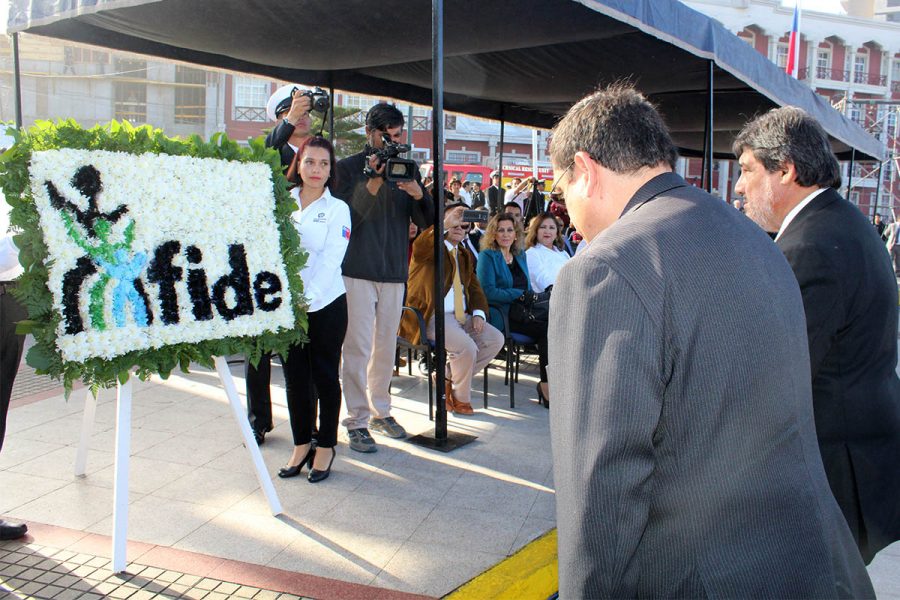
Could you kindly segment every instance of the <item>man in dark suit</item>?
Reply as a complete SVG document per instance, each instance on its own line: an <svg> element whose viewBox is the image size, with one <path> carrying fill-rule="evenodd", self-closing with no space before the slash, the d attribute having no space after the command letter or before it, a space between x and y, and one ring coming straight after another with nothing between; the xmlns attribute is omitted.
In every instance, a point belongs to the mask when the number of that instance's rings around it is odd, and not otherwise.
<svg viewBox="0 0 900 600"><path fill-rule="evenodd" d="M295 84L288 84L281 87L272 94L267 104L267 114L270 120L278 120L266 137L265 144L279 151L283 168L287 170L293 160L296 150L310 135L311 119L310 115L311 99L303 94ZM261 356L259 363L255 366L245 359L245 375L248 411L248 417L256 442L260 445L264 443L266 434L273 429L273 424L270 388L271 366L271 354L266 353Z"/></svg>
<svg viewBox="0 0 900 600"><path fill-rule="evenodd" d="M500 171L492 171L490 175L491 185L486 189L487 204L491 217L501 211L505 202L505 191L501 186Z"/></svg>
<svg viewBox="0 0 900 600"><path fill-rule="evenodd" d="M672 172L677 152L660 116L644 97L628 86L616 85L580 100L555 128L549 152L573 222L591 244L560 270L551 301L550 345L551 433L557 501L560 596L566 598L703 597L778 598L875 597L867 573L829 488L816 443L801 295L786 260L763 232L726 204L689 184ZM753 357L739 363L732 360L735 355Z"/></svg>
<svg viewBox="0 0 900 600"><path fill-rule="evenodd" d="M733 144L742 170L735 192L744 195L747 215L767 230L777 232L775 240L791 266L801 289L806 318L817 439L830 485L867 564L879 550L900 538L900 381L897 376L898 290L890 259L879 236L861 212L837 193L841 180L839 164L831 151L826 134L814 119L798 108L786 107L770 111L746 125Z"/></svg>

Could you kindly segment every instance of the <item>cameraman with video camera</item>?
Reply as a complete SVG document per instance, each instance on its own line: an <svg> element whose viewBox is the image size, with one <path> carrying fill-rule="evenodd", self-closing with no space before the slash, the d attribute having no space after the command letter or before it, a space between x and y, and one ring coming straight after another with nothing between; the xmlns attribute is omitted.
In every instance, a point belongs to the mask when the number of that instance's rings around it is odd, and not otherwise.
<svg viewBox="0 0 900 600"><path fill-rule="evenodd" d="M396 107L380 102L367 112L365 129L368 142L363 151L337 162L339 184L334 195L349 203L353 231L342 267L347 295L349 324L343 347L342 382L348 417L342 422L348 431L351 450L374 453L377 449L368 429L394 438L406 437L405 429L390 415L391 406L390 385L408 268L408 235L410 218L422 230L433 222L434 206L431 196L423 189L415 163L396 158L398 154L407 151L400 143L404 125L403 115Z"/></svg>

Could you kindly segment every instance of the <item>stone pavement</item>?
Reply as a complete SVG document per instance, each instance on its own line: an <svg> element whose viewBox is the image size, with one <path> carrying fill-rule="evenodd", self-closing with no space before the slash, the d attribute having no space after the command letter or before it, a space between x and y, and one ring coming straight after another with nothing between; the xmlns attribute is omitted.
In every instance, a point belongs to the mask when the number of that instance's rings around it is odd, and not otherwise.
<svg viewBox="0 0 900 600"><path fill-rule="evenodd" d="M273 476L290 455L291 442L280 369L273 369L273 399L277 427L260 447L285 511L280 518L271 517L216 373L200 368L188 375L134 383L129 535L129 571L166 551L230 561L244 574L261 568L272 577L299 574L340 583L367 586L368 597L390 597L385 590L433 596L446 594L555 526L547 411L533 401L536 365L524 365L515 409L510 411L500 368L490 370L490 408L466 419L450 416L451 429L479 436L475 442L447 455L376 435L380 451L370 455L350 451L342 434L332 477L314 486L301 477L285 480ZM0 515L30 523L39 553L52 561L56 552L77 551L46 539L45 525L76 533L93 542L93 553L80 549L77 554L109 555L108 543L96 539L111 535L115 390L101 391L85 478L73 477L74 458L80 432L85 390L75 390L67 402L57 389L22 396L17 389L10 413L7 437L0 460ZM420 374L408 375L405 369L393 380L394 416L413 434L434 430L427 416L427 382ZM317 598L344 598L321 585L314 589L307 582L278 591ZM232 367L239 391L243 389L242 366ZM175 563L164 567L191 575L201 575ZM218 580L238 584L242 582L224 572ZM6 583L23 578L0 573ZM257 577L255 587L268 590ZM0 543L0 552L12 550ZM480 406L480 391L473 399Z"/></svg>

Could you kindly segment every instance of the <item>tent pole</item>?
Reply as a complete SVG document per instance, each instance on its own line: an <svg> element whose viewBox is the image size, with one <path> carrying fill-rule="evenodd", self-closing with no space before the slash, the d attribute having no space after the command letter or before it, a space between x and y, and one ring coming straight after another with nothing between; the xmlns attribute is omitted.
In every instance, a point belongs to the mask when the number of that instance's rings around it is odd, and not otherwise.
<svg viewBox="0 0 900 600"><path fill-rule="evenodd" d="M443 20L443 0L432 0L432 21L433 101L433 138L434 152L433 201L435 206L434 223L434 261L435 267L434 298L443 298L444 270L443 251L444 245L443 236L438 233L443 231L444 208L443 187L443 155L444 141L443 90L444 82L443 61L444 43ZM434 315L435 323L435 355L436 383L435 440L439 445L447 442L447 418L445 388L445 366L446 360L444 311L436 310Z"/></svg>
<svg viewBox="0 0 900 600"><path fill-rule="evenodd" d="M22 107L21 79L19 50L18 39L18 32L12 33L12 43L14 66L15 108L15 125L17 129L21 129L23 124Z"/></svg>
<svg viewBox="0 0 900 600"><path fill-rule="evenodd" d="M846 199L850 202L850 194L852 186L853 172L855 157L855 147L851 149L851 156L849 164L848 173L848 177L846 193Z"/></svg>
<svg viewBox="0 0 900 600"><path fill-rule="evenodd" d="M714 61L708 60L708 72L707 105L705 130L703 169L703 186L708 193L711 193L712 183L713 151L714 98L714 85L713 81L714 73Z"/></svg>
<svg viewBox="0 0 900 600"><path fill-rule="evenodd" d="M443 98L444 84L443 61L444 54L443 41L443 0L432 0L432 56L433 122L432 126L434 151L433 162L433 201L435 206L434 219L434 298L444 298L444 254L445 250L443 230L444 208L443 183ZM412 443L443 452L448 452L475 440L476 436L455 432L448 432L447 423L445 376L446 355L445 344L445 322L443 310L436 310L434 316L434 374L436 381L435 400L436 398L434 437L422 433L408 439Z"/></svg>
<svg viewBox="0 0 900 600"><path fill-rule="evenodd" d="M877 213L878 211L882 174L882 169L883 163L878 161L877 170L877 175L875 195L874 209L873 213ZM874 214L870 217L874 220Z"/></svg>
<svg viewBox="0 0 900 600"><path fill-rule="evenodd" d="M498 149L498 171L500 175L500 190L502 193L503 185L503 156L504 146L505 124L505 119L504 108L501 104L500 134ZM502 212L502 201L499 210Z"/></svg>
<svg viewBox="0 0 900 600"><path fill-rule="evenodd" d="M329 88L329 95L331 106L329 112L329 141L333 144L331 145L336 145L336 141L334 138L335 133L334 126L334 88L332 84Z"/></svg>

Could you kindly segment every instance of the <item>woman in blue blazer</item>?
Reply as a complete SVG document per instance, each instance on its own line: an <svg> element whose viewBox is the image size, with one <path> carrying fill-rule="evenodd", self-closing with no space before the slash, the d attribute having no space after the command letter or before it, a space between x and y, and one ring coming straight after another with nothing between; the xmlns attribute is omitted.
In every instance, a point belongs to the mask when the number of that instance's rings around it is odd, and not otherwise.
<svg viewBox="0 0 900 600"><path fill-rule="evenodd" d="M524 233L517 219L509 213L499 213L491 219L482 238L477 269L478 279L490 305L490 324L503 332L503 318L496 308L508 317L511 304L517 299L533 291L531 286L524 249ZM510 329L515 332L527 335L536 340L539 352L540 380L537 389L539 399L544 406L549 406L549 389L547 385L547 323L540 324L510 320Z"/></svg>

